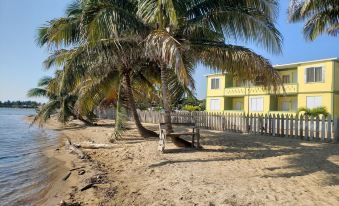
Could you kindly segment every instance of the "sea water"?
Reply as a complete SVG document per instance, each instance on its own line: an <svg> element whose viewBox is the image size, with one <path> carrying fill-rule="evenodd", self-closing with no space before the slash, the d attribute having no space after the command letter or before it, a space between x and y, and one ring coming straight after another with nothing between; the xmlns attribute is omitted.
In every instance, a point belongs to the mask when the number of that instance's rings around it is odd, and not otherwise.
<svg viewBox="0 0 339 206"><path fill-rule="evenodd" d="M44 151L49 148L55 147L58 141L56 132L29 125L31 124L24 119L29 115L35 115L35 109L18 109L0 108L0 205L35 205L35 203L47 189L50 185L50 179L57 167L57 162L52 160L44 155Z"/></svg>

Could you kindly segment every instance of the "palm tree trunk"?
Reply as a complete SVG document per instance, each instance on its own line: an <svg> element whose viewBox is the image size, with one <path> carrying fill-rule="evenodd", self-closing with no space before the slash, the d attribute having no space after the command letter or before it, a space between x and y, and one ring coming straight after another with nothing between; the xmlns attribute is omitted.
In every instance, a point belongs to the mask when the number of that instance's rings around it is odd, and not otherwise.
<svg viewBox="0 0 339 206"><path fill-rule="evenodd" d="M178 136L170 135L170 133L173 133L173 129L171 121L171 107L170 98L168 92L168 84L167 80L168 76L167 69L163 64L160 68L161 72L161 83L162 93L163 105L165 112L164 121L165 119L166 132L170 137L174 145L176 145L178 147L186 147L191 148L193 144L183 139Z"/></svg>
<svg viewBox="0 0 339 206"><path fill-rule="evenodd" d="M171 109L169 97L168 92L168 84L167 80L168 76L167 73L167 69L165 65L161 65L160 69L161 73L161 88L162 92L163 106L165 111L164 122L165 120L166 129L167 133L172 133L173 131L172 123L171 122L171 118L170 113L171 115Z"/></svg>
<svg viewBox="0 0 339 206"><path fill-rule="evenodd" d="M130 109L132 113L135 123L140 135L145 138L150 137L157 137L158 135L158 134L154 132L143 127L140 121L137 111L135 103L132 89L131 85L130 72L124 72L125 86L126 86L127 96L129 104Z"/></svg>

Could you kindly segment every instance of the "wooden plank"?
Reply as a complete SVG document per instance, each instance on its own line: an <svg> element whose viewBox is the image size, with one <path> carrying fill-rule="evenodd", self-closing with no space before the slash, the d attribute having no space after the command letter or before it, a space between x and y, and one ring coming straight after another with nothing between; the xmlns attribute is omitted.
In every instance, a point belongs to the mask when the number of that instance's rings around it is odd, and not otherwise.
<svg viewBox="0 0 339 206"><path fill-rule="evenodd" d="M321 141L324 142L325 142L325 139L326 135L325 137L326 131L325 133L326 129L326 125L325 127L326 123L326 119L325 115L322 115L321 120Z"/></svg>
<svg viewBox="0 0 339 206"><path fill-rule="evenodd" d="M295 128L294 137L298 138L296 137L298 137L298 132L299 132L298 128L299 124L299 120L298 116L299 118L298 114L296 115L294 121L295 119L294 126L295 127L294 130Z"/></svg>
<svg viewBox="0 0 339 206"><path fill-rule="evenodd" d="M283 113L281 116L281 132L280 136L284 137L285 135L285 117Z"/></svg>
<svg viewBox="0 0 339 206"><path fill-rule="evenodd" d="M309 142L309 118L306 114L305 119L305 134L304 137L305 135L305 140L308 140Z"/></svg>
<svg viewBox="0 0 339 206"><path fill-rule="evenodd" d="M290 118L289 114L287 114L285 119L286 127L285 125L286 131L285 132L285 136L290 137Z"/></svg>
<svg viewBox="0 0 339 206"><path fill-rule="evenodd" d="M334 130L333 143L338 143L339 135L339 130L338 126L339 128L338 122L339 124L338 118L334 117L333 119L334 123Z"/></svg>
<svg viewBox="0 0 339 206"><path fill-rule="evenodd" d="M314 140L314 117L312 116L311 115L310 120L309 126L310 136L309 134L310 140Z"/></svg>
<svg viewBox="0 0 339 206"><path fill-rule="evenodd" d="M272 122L272 128L271 126L272 130L272 136L276 136L276 126L275 128L276 122L276 117L274 113L271 120Z"/></svg>
<svg viewBox="0 0 339 206"><path fill-rule="evenodd" d="M332 129L331 131L332 122L331 119L331 115L328 115L327 122L327 136L326 134L327 138L327 142L331 142L332 137L330 136L332 136L331 133Z"/></svg>
<svg viewBox="0 0 339 206"><path fill-rule="evenodd" d="M299 126L300 124L299 128L300 138L303 139L304 139L304 131L303 133L304 129L304 120L305 118L302 114L299 119Z"/></svg>
<svg viewBox="0 0 339 206"><path fill-rule="evenodd" d="M280 129L281 129L280 125L281 121L280 123L281 118L280 120L280 116L278 113L277 118L277 122L276 124L277 130L276 132L278 137L279 135L280 137L281 131Z"/></svg>
<svg viewBox="0 0 339 206"><path fill-rule="evenodd" d="M318 115L315 119L315 136L316 140L319 140L320 138L320 125L319 127L320 123L320 119Z"/></svg>

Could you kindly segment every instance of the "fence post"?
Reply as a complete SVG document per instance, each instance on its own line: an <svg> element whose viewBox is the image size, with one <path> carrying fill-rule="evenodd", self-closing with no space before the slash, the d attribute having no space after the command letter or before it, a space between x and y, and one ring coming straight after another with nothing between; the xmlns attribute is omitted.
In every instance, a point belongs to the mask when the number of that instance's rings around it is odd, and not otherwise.
<svg viewBox="0 0 339 206"><path fill-rule="evenodd" d="M317 116L315 120L315 136L316 140L319 140L320 136L319 133L320 135L320 129L319 131L320 127L319 128L320 121L319 116Z"/></svg>
<svg viewBox="0 0 339 206"><path fill-rule="evenodd" d="M276 122L276 118L275 114L273 114L272 121L272 136L276 136L275 128Z"/></svg>
<svg viewBox="0 0 339 206"><path fill-rule="evenodd" d="M295 128L293 129L295 129L295 133L294 135L297 139L298 135L298 131L299 133L298 129L299 123L298 117L298 113L295 117L295 123L294 124Z"/></svg>
<svg viewBox="0 0 339 206"><path fill-rule="evenodd" d="M312 115L310 118L310 129L309 127L310 135L310 139L313 140L314 140L314 118Z"/></svg>
<svg viewBox="0 0 339 206"><path fill-rule="evenodd" d="M332 123L331 119L331 115L328 115L327 124L327 142L331 142L332 137L331 130Z"/></svg>
<svg viewBox="0 0 339 206"><path fill-rule="evenodd" d="M338 143L339 135L339 127L338 122L339 124L338 118L334 116L333 118L334 122L334 132L333 143Z"/></svg>
<svg viewBox="0 0 339 206"><path fill-rule="evenodd" d="M325 133L326 129L326 121L325 123L326 119L325 115L323 115L321 121L321 141L324 142L325 142L325 137L326 131Z"/></svg>
<svg viewBox="0 0 339 206"><path fill-rule="evenodd" d="M285 135L285 117L283 113L281 116L281 135L280 136L284 137Z"/></svg>
<svg viewBox="0 0 339 206"><path fill-rule="evenodd" d="M304 137L303 133L304 129L304 124L303 126L304 122L304 117L305 116L301 115L299 121L300 125L299 130L300 128L300 138L303 139Z"/></svg>
<svg viewBox="0 0 339 206"><path fill-rule="evenodd" d="M276 131L277 136L280 136L281 132L280 128L281 130L280 123L280 119L281 121L280 116L278 113L277 118L277 125L276 123L277 127L277 133Z"/></svg>
<svg viewBox="0 0 339 206"><path fill-rule="evenodd" d="M305 116L305 139L308 140L309 140L309 118L306 114Z"/></svg>

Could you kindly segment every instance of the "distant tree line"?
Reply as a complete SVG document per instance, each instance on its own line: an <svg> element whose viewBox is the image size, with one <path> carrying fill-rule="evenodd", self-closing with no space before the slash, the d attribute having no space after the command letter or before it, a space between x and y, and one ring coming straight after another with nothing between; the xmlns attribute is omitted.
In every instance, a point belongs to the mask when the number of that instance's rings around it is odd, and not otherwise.
<svg viewBox="0 0 339 206"><path fill-rule="evenodd" d="M11 101L7 100L9 101L3 101L5 102L0 101L0 107L15 108L36 108L42 104L34 101Z"/></svg>

